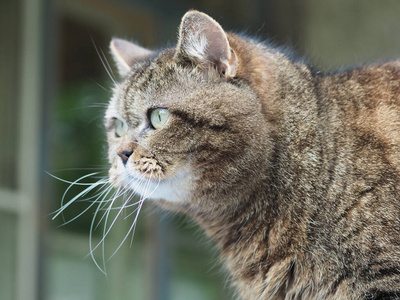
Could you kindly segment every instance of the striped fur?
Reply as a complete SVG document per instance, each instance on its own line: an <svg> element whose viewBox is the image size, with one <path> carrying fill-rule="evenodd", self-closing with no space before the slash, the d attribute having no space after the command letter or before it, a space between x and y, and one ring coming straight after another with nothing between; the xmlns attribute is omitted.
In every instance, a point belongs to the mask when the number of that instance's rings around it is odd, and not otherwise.
<svg viewBox="0 0 400 300"><path fill-rule="evenodd" d="M295 61L283 52L252 40L223 32L210 17L193 10L184 16L180 33L200 27L192 23L201 20L201 30L213 30L213 34L201 34L179 41L177 48L168 49L130 65L130 72L117 86L106 115L109 143L110 176L116 185L127 186L126 176L142 175L158 184L152 198L165 209L183 212L193 217L217 244L241 299L400 299L400 63L395 61L332 74L323 74L313 71L304 62ZM148 111L158 107L167 108L171 115L163 129L155 130L149 126ZM116 138L112 125L115 118L122 118L130 126L125 138ZM117 152L128 148L134 151L126 166L122 164ZM211 63L205 64L207 57L213 57ZM217 34L221 44L214 40Z"/></svg>

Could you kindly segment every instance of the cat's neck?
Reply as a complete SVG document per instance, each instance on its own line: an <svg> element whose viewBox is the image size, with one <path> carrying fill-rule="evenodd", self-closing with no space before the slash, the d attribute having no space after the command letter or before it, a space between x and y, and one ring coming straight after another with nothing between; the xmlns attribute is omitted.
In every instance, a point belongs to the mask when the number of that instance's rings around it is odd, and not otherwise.
<svg viewBox="0 0 400 300"><path fill-rule="evenodd" d="M266 277L283 279L274 286L272 282L269 288L279 290L283 282L289 282L291 278L291 269L299 255L299 250L306 235L305 228L299 227L298 224L305 224L300 219L308 213L300 204L294 202L276 205L277 201L281 201L289 196L278 195L279 191L273 189L267 185L263 185L252 195L245 196L237 192L232 194L229 199L216 198L215 200L223 202L230 201L235 201L235 196L246 197L246 203L220 218L215 212L191 211L192 216L205 230L210 237L216 242L234 283L244 299L255 299L261 295L265 287Z"/></svg>

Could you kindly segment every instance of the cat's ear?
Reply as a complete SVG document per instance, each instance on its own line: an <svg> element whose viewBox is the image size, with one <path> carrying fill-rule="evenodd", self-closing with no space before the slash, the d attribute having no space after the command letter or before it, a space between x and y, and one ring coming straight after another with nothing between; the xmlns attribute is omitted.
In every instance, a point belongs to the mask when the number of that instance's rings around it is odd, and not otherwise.
<svg viewBox="0 0 400 300"><path fill-rule="evenodd" d="M147 49L128 41L122 39L114 38L111 40L110 47L111 53L113 57L121 77L123 77L127 75L131 69L131 67L135 62L139 62L153 55L155 53L152 51Z"/></svg>
<svg viewBox="0 0 400 300"><path fill-rule="evenodd" d="M226 34L220 25L214 19L203 13L193 10L186 13L182 19L179 31L179 37L176 55L178 57L183 57L206 69L215 68L221 76L228 77L234 77L237 71L238 61L236 54L231 48Z"/></svg>

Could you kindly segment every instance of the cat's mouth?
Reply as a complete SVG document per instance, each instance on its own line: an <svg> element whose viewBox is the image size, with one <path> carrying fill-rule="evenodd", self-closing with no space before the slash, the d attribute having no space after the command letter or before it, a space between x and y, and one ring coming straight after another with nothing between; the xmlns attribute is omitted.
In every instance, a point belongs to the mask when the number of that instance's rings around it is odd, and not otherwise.
<svg viewBox="0 0 400 300"><path fill-rule="evenodd" d="M155 176L151 174L147 174L146 172L141 173L131 168L123 166L119 166L118 164L114 164L109 171L110 182L117 188L133 189L142 186L162 181L160 176Z"/></svg>
<svg viewBox="0 0 400 300"><path fill-rule="evenodd" d="M160 162L153 157L144 156L133 152L134 153L125 159L118 159L121 157L116 157L116 158L110 169L109 173L111 181L115 186L119 187L140 186L145 185L150 183L154 183L161 182L165 176L164 168Z"/></svg>

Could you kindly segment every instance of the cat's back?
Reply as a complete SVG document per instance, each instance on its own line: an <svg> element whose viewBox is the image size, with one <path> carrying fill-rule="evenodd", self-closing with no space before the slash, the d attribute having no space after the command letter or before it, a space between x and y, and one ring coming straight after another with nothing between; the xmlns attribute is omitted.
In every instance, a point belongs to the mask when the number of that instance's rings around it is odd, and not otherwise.
<svg viewBox="0 0 400 300"><path fill-rule="evenodd" d="M322 81L323 106L326 111L332 111L336 113L336 118L329 119L337 129L344 131L344 138L349 140L342 144L352 144L351 149L365 158L372 159L375 155L380 164L388 164L396 170L397 176L400 176L400 61L395 61L382 64L361 67L353 70L324 77Z"/></svg>
<svg viewBox="0 0 400 300"><path fill-rule="evenodd" d="M365 137L367 142L373 143L375 147L381 150L384 158L395 170L396 175L400 177L400 62L393 62L384 64L380 66L367 68L360 70L359 83L365 94L361 103L360 111L354 121L356 129Z"/></svg>
<svg viewBox="0 0 400 300"><path fill-rule="evenodd" d="M327 172L326 180L322 183L329 202L324 202L324 211L329 223L322 231L330 236L330 243L324 242L335 248L336 257L343 257L343 269L351 269L358 283L350 283L349 286L359 286L360 293L367 290L372 299L380 299L382 290L390 294L400 286L400 133L400 61L386 63L366 66L345 72L320 77L318 86L320 114L324 139L323 155Z"/></svg>

